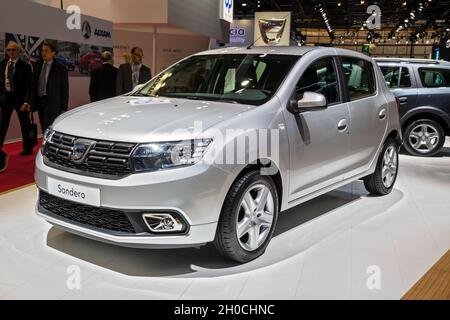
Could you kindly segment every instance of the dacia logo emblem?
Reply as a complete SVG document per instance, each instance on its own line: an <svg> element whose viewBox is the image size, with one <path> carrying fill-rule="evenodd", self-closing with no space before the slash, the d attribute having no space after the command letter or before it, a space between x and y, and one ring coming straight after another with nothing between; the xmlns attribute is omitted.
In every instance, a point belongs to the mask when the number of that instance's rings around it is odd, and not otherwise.
<svg viewBox="0 0 450 320"><path fill-rule="evenodd" d="M72 156L72 160L75 162L82 162L84 159L93 143L94 142L87 141L77 140L74 144Z"/></svg>

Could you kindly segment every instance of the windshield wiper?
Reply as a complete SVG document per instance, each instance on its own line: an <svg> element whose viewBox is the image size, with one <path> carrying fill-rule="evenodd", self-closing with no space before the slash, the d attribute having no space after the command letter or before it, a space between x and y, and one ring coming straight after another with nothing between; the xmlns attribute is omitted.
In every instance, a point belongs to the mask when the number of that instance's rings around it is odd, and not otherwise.
<svg viewBox="0 0 450 320"><path fill-rule="evenodd" d="M131 96L147 97L156 97L152 95L151 94L139 93L133 93L135 94L131 94Z"/></svg>

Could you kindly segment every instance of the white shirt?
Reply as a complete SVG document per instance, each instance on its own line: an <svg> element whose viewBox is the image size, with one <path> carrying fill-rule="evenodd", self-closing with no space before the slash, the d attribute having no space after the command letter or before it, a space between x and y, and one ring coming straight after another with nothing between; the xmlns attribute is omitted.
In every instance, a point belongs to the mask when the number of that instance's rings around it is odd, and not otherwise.
<svg viewBox="0 0 450 320"><path fill-rule="evenodd" d="M11 84L9 83L8 74L9 68L11 61L13 64L15 69L16 64L19 59L19 58L14 59L16 60L12 60L10 59L7 63L5 70L5 88L7 92L11 92Z"/></svg>

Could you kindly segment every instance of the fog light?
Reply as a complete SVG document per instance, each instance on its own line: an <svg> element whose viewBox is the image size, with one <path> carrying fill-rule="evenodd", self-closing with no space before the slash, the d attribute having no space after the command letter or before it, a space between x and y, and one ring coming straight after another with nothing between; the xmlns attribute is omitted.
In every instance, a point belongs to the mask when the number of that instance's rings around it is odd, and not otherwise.
<svg viewBox="0 0 450 320"><path fill-rule="evenodd" d="M160 213L148 214L143 214L143 218L147 226L151 232L156 233L182 232L185 230L185 227L182 220L172 214Z"/></svg>

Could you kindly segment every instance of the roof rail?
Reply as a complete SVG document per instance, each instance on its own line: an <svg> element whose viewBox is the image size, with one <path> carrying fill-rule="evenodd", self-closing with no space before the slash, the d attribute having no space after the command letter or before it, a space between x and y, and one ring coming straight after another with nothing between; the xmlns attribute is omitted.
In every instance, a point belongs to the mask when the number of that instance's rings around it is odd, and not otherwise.
<svg viewBox="0 0 450 320"><path fill-rule="evenodd" d="M378 62L388 62L407 63L413 63L424 64L422 63L431 64L435 64L437 65L442 63L445 61L441 61L429 59L406 58L388 58L378 57L380 58L375 57L374 60Z"/></svg>

